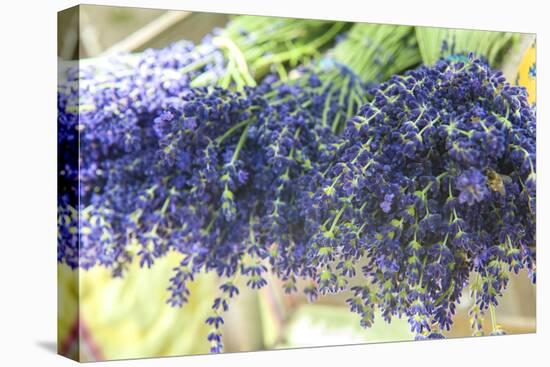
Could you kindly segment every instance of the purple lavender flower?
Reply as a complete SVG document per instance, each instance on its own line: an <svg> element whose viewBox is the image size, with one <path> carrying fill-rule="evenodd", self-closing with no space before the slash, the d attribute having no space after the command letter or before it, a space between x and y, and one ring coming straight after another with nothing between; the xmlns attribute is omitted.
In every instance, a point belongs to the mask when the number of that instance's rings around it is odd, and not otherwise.
<svg viewBox="0 0 550 367"><path fill-rule="evenodd" d="M470 169L462 173L456 180L457 189L460 191L459 197L459 201L461 204L466 203L471 206L477 202L480 202L489 195L489 189L487 188L486 177L480 172L474 169Z"/></svg>

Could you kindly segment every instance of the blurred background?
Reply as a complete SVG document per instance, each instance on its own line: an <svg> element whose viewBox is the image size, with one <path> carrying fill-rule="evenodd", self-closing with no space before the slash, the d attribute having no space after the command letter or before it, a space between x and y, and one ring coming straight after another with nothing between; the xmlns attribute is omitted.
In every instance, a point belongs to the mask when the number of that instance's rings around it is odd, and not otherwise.
<svg viewBox="0 0 550 367"><path fill-rule="evenodd" d="M168 296L165 286L172 274L172 268L181 260L179 254L170 254L146 271L141 271L136 262L123 278L112 278L110 270L98 268L78 273L60 264L58 273L59 291L58 348L62 354L80 354L81 359L86 361L208 353L210 347L206 339L208 328L204 321L209 311L218 286L218 279L210 274L198 277L190 288L193 295L189 303L180 309L171 307L165 303ZM290 296L283 293L277 279L270 279L267 286L258 292L249 290L242 283L240 296L234 300L225 319L224 342L226 352L327 345L409 340L414 339L406 320L397 319L388 325L378 316L372 328L364 330L359 325L359 316L350 312L345 302L349 295L345 292L336 296L322 297L312 305L300 294ZM215 27L223 27L232 17L222 14L84 5L77 10L60 13L58 21L58 57L63 60L74 60L97 57L120 52L137 52L150 48L159 48L182 39L198 42ZM498 322L508 334L535 332L535 288L524 273L510 276L510 284L497 309ZM500 65L509 81L527 87L531 101L535 100L535 75L533 71L535 56L534 35L520 35L517 47L506 54ZM464 293L452 329L444 334L449 337L465 337L471 335L468 311L472 304L469 294ZM486 317L484 326L487 334L491 331L490 318Z"/></svg>

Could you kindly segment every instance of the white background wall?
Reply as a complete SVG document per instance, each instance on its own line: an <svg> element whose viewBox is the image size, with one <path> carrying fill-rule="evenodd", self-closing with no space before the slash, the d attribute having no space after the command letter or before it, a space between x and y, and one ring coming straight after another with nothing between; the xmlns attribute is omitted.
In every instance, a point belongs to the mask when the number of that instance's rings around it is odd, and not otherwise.
<svg viewBox="0 0 550 367"><path fill-rule="evenodd" d="M11 0L3 2L0 13L0 224L0 366L65 366L75 363L54 354L56 328L56 163L56 12L77 2L58 0L36 1ZM546 72L550 23L544 1L472 1L468 0L440 1L387 0L383 1L321 0L312 1L280 0L270 2L258 0L196 0L94 1L98 4L170 8L175 9L377 22L531 32L538 34L538 164L538 302L537 334L471 339L322 348L212 356L183 357L102 363L96 365L139 366L196 366L215 365L236 366L301 366L305 365L343 367L357 365L368 366L468 366L530 366L547 365L549 328L548 305L548 252L549 227L543 224L549 213L547 171L549 150L549 121L545 121L550 102L546 103L548 78Z"/></svg>

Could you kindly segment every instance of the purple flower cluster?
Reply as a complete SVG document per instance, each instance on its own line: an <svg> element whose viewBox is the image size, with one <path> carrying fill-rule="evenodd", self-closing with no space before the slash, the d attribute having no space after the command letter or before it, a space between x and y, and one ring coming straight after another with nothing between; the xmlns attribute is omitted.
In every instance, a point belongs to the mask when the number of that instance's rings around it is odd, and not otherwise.
<svg viewBox="0 0 550 367"><path fill-rule="evenodd" d="M287 83L271 75L256 87L246 87L242 93L219 88L191 88L182 86L177 94L158 89L147 103L156 107L143 114L107 119L102 112L80 113L80 120L67 111L67 94L60 93L60 131L70 130L74 133L61 137L62 143L73 148L61 162L80 156L80 162L70 162L75 176L66 186L71 188L80 187L80 194L74 192L72 200L60 200L60 234L58 258L74 267L88 268L97 264L112 268L114 275L121 275L128 264L137 257L142 267L148 267L169 251L177 251L185 256L170 281L168 304L181 307L189 298L187 283L200 271L212 271L223 277L243 276L250 288L257 289L267 285L264 275L269 266L283 278L293 282L294 262L293 243L304 233L296 205L303 177L322 162L330 161L339 141L335 133L364 103L368 90L352 71L340 65L325 62L318 66L294 70L293 80ZM221 287L222 295L214 300L213 315L206 321L214 328L209 337L213 351L221 350L221 315L228 307L228 300L239 292L228 283ZM124 145L129 135L139 137L133 144Z"/></svg>
<svg viewBox="0 0 550 367"><path fill-rule="evenodd" d="M126 244L130 239L125 236L118 238L115 228L105 228L117 225L118 211L128 207L130 202L137 201L137 192L124 192L127 188L120 184L121 180L133 177L137 181L153 175L155 163L154 154L158 145L152 121L160 112L166 99L179 96L195 78L208 70L219 70L223 55L213 47L206 44L196 47L188 42L180 42L159 50L148 50L139 55L120 55L77 68L67 70L67 81L60 86L58 97L58 152L59 192L58 198L59 222L58 260L65 260L72 266L77 266L80 257L81 267L93 266L96 257L105 265L114 265L115 259L125 255L111 246L102 253L98 253L97 241L108 244L107 237ZM118 205L104 204L110 201L116 201ZM87 254L95 259L86 259ZM79 231L81 238L77 238Z"/></svg>
<svg viewBox="0 0 550 367"><path fill-rule="evenodd" d="M472 272L479 274L480 287L475 293L476 305L482 313L497 301L508 281L507 270L527 269L535 281L535 203L536 130L534 109L528 104L525 89L509 86L500 72L491 70L485 63L472 58L464 62L439 61L434 67L421 67L402 76L395 76L375 89L373 99L363 107L358 115L347 121L342 142L328 169L310 174L309 186L300 203L301 212L306 220L306 268L301 272L315 275L321 292L339 290L348 273L360 259L368 259L362 268L363 284L348 301L352 310L361 315L363 324L372 324L373 308L377 307L388 322L394 316L406 316L414 332L425 337L450 328L455 308Z"/></svg>
<svg viewBox="0 0 550 367"><path fill-rule="evenodd" d="M270 76L256 88L247 88L243 94L230 93L222 89L206 90L195 89L182 99L170 101L165 111L155 121L155 129L159 136L160 148L157 156L164 172L160 177L163 186L173 187L180 199L172 204L172 212L163 213L162 217L170 223L171 214L179 219L165 233L170 235L169 246L184 254L185 259L171 280L169 303L180 307L188 296L186 282L201 270L212 271L231 280L221 286L221 295L215 299L211 317L206 321L212 328L209 338L213 352L221 351L221 335L222 313L227 311L229 300L239 292L231 279L242 277L249 288L258 289L267 285L265 274L269 269L286 282L288 291L297 290L294 284L303 256L299 243L305 243L304 223L296 205L308 172L320 169L321 162L331 161L340 141L335 132L346 117L348 103L358 109L364 100L350 101L350 96L357 94L363 98L366 94L366 87L348 69L334 65L314 69L299 69L297 78L286 84Z"/></svg>

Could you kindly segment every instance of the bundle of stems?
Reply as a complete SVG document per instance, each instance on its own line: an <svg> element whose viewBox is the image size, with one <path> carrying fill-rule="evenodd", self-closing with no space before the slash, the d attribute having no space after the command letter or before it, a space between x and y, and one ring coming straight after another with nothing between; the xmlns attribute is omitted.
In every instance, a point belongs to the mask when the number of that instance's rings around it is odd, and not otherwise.
<svg viewBox="0 0 550 367"><path fill-rule="evenodd" d="M419 64L421 60L416 43L413 27L396 25L359 23L354 25L341 42L337 44L331 53L331 57L346 65L353 70L366 82L380 82L388 79L391 75L402 72Z"/></svg>
<svg viewBox="0 0 550 367"><path fill-rule="evenodd" d="M267 74L275 70L282 78L286 77L288 70L294 68L298 65L308 63L333 43L336 36L350 27L350 23L319 20L249 16L237 16L231 20L225 28L215 31L202 42L210 43L223 52L225 60L224 69L210 69L192 82L191 86L195 87L213 85L234 89L241 90L246 86L253 86Z"/></svg>
<svg viewBox="0 0 550 367"><path fill-rule="evenodd" d="M423 63L429 65L433 64L439 59L443 57L467 57L469 53L473 53L477 57L485 59L492 67L496 67L500 66L504 54L512 48L517 46L520 38L519 33L488 31L426 27L415 27L415 31L418 44Z"/></svg>

